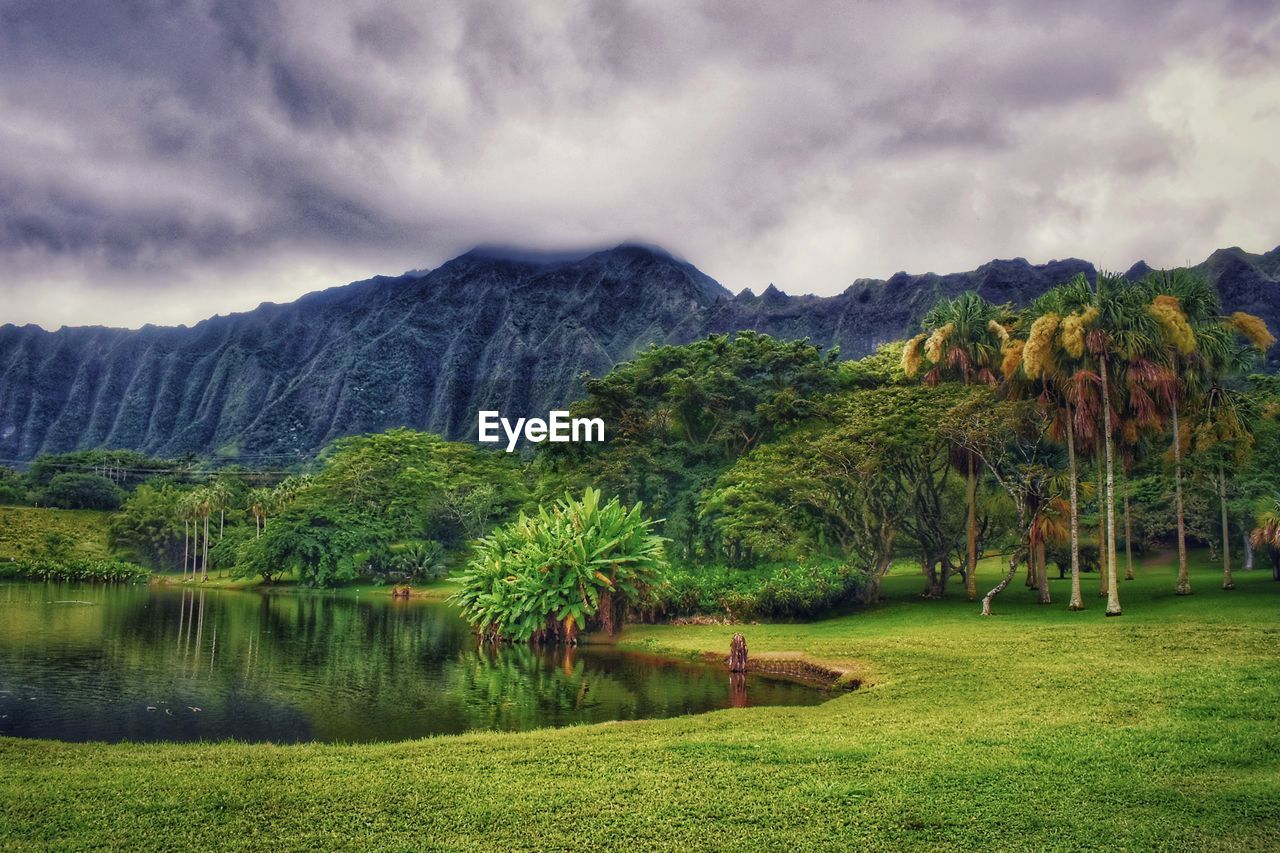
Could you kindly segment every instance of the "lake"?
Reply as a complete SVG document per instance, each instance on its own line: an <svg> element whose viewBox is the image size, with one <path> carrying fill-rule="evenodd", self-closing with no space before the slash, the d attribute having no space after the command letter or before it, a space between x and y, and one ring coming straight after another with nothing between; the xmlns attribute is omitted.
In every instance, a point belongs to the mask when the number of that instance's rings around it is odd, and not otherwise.
<svg viewBox="0 0 1280 853"><path fill-rule="evenodd" d="M80 741L181 741L234 739L285 743L389 741L477 730L516 730L617 720L669 717L741 705L811 705L826 700L827 692L807 685L751 675L733 684L723 666L678 661L591 645L576 648L482 647L453 608L443 603L393 600L383 590L353 594L277 594L171 586L117 586L0 582L0 735Z"/></svg>

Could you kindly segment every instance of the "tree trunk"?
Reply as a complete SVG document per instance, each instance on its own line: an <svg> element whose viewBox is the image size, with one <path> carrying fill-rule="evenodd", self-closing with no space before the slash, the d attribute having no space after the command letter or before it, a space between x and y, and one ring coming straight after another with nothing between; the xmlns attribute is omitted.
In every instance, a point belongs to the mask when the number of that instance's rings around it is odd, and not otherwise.
<svg viewBox="0 0 1280 853"><path fill-rule="evenodd" d="M1254 551L1248 530L1246 530L1243 535L1245 554L1244 569L1247 571L1253 571L1254 567Z"/></svg>
<svg viewBox="0 0 1280 853"><path fill-rule="evenodd" d="M223 537L224 526L225 516L225 509L220 507L219 535L219 541L221 541Z"/></svg>
<svg viewBox="0 0 1280 853"><path fill-rule="evenodd" d="M1037 543L1035 550L1037 583L1039 595L1039 604L1050 604L1051 602L1047 571L1046 550L1045 544L1042 537Z"/></svg>
<svg viewBox="0 0 1280 853"><path fill-rule="evenodd" d="M1128 476L1122 465L1123 506L1124 514L1126 557L1126 580L1134 580L1132 544L1132 529L1130 509L1130 493Z"/></svg>
<svg viewBox="0 0 1280 853"><path fill-rule="evenodd" d="M1106 356L1101 361L1102 399L1106 463L1106 493L1107 557L1110 570L1110 578L1106 616L1118 616L1122 614L1119 592L1119 584L1115 578L1115 568L1117 560L1115 517L1115 498L1112 430L1111 425L1108 368Z"/></svg>
<svg viewBox="0 0 1280 853"><path fill-rule="evenodd" d="M199 559L200 547L200 527L198 518L192 518L193 542L191 560L191 581L195 580Z"/></svg>
<svg viewBox="0 0 1280 853"><path fill-rule="evenodd" d="M967 490L968 512L966 594L968 601L977 601L976 575L977 553L976 494L977 482L974 455L971 451L968 455L968 471Z"/></svg>
<svg viewBox="0 0 1280 853"><path fill-rule="evenodd" d="M204 515L204 533L203 556L201 568L202 582L207 581L208 573L208 567L209 529L209 515Z"/></svg>
<svg viewBox="0 0 1280 853"><path fill-rule="evenodd" d="M1192 592L1189 580L1185 536L1185 520L1182 487L1181 443L1180 439L1178 406L1175 400L1172 409L1173 449L1175 464L1175 508L1177 520L1178 570L1175 592L1179 595L1188 595Z"/></svg>
<svg viewBox="0 0 1280 853"><path fill-rule="evenodd" d="M1099 446L1096 450L1095 456L1097 477L1096 483L1098 502L1098 543L1100 580L1099 597L1106 598L1109 592L1108 583L1109 579L1105 530L1106 509L1105 492L1102 463L1103 455Z"/></svg>
<svg viewBox="0 0 1280 853"><path fill-rule="evenodd" d="M731 639L731 643L728 663L730 672L737 673L745 673L747 669L748 656L745 638L741 633L735 633Z"/></svg>
<svg viewBox="0 0 1280 853"><path fill-rule="evenodd" d="M934 564L931 556L926 553L921 558L922 575L924 579L924 589L922 593L922 597L928 599L936 599L940 598L938 579L937 573L934 569Z"/></svg>
<svg viewBox="0 0 1280 853"><path fill-rule="evenodd" d="M991 616L991 601L1008 586L1017 572L1019 556L1022 546L1020 544L1014 548L1010 558L1009 569L1003 579L983 597L981 616Z"/></svg>
<svg viewBox="0 0 1280 853"><path fill-rule="evenodd" d="M1073 416L1069 402L1067 408L1067 438L1069 473L1070 526L1071 563L1071 591L1069 609L1075 611L1084 609L1080 583L1079 540L1078 496L1077 480L1078 476L1074 440Z"/></svg>
<svg viewBox="0 0 1280 853"><path fill-rule="evenodd" d="M184 549L182 569L182 581L185 582L190 539L190 525L188 521L184 519Z"/></svg>
<svg viewBox="0 0 1280 853"><path fill-rule="evenodd" d="M1235 589L1232 577L1229 538L1229 520L1226 497L1226 478L1224 465L1220 460L1218 474L1218 487L1220 503L1223 562L1223 580L1222 589L1227 590Z"/></svg>

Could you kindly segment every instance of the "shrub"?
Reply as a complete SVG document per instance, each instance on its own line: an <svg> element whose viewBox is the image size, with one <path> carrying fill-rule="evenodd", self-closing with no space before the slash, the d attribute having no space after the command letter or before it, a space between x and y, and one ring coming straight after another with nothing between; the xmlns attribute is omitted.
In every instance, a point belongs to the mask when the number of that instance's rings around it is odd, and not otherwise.
<svg viewBox="0 0 1280 853"><path fill-rule="evenodd" d="M111 583L124 583L146 581L152 575L149 570L135 564L116 560L98 559L74 559L18 559L0 563L0 578L22 578L46 581L85 581Z"/></svg>
<svg viewBox="0 0 1280 853"><path fill-rule="evenodd" d="M643 518L641 503L627 509L615 498L602 506L600 491L588 488L580 500L567 495L549 508L541 506L535 516L523 515L476 542L474 558L457 578L464 588L450 599L458 603L463 614L484 638L519 642L576 641L579 630L598 628L610 633L619 629L627 607L645 602L663 564L664 540L650 532L656 522Z"/></svg>
<svg viewBox="0 0 1280 853"><path fill-rule="evenodd" d="M698 615L723 615L734 620L753 618L796 618L811 617L854 599L867 581L866 572L835 561L820 561L793 565L788 564L762 569L741 569L718 567L671 570L655 590L654 615L671 618Z"/></svg>
<svg viewBox="0 0 1280 853"><path fill-rule="evenodd" d="M67 509L88 509L113 510L120 506L123 492L109 479L95 474L67 472L54 475L42 493L42 502L51 506Z"/></svg>

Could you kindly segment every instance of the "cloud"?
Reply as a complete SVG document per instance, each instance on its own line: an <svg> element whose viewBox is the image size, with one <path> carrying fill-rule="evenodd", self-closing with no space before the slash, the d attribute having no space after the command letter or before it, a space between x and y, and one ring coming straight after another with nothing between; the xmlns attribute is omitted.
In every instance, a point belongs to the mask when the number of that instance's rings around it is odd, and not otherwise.
<svg viewBox="0 0 1280 853"><path fill-rule="evenodd" d="M971 268L993 257L1086 257L1111 267L1196 261L1221 244L1264 250L1280 242L1280 221L1267 188L1280 185L1280 158L1269 141L1280 137L1280 10L1268 3L1137 3L903 3L549 2L247 2L0 2L0 320L43 324L185 322L369 275L432 266L478 243L501 243L553 249L640 239L667 246L735 290L775 282L790 292L837 292L856 277Z"/></svg>

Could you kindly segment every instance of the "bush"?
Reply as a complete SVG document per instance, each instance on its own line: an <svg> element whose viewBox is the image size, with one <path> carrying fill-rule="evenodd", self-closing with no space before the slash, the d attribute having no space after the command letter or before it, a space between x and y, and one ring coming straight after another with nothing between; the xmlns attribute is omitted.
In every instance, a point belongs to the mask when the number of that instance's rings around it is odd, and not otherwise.
<svg viewBox="0 0 1280 853"><path fill-rule="evenodd" d="M464 616L484 638L520 642L562 641L572 643L580 630L598 628L612 634L621 625L627 607L645 602L663 564L664 540L650 532L655 523L643 517L640 503L628 509L615 498L602 506L599 490L587 489L580 501L568 495L549 508L541 507L533 517L523 515L477 542L474 557L458 579L464 588L450 599L458 603Z"/></svg>
<svg viewBox="0 0 1280 853"><path fill-rule="evenodd" d="M699 615L722 615L734 620L753 618L800 618L811 617L854 599L868 580L864 571L833 561L824 561L749 570L721 567L671 570L655 590L655 615L671 618Z"/></svg>
<svg viewBox="0 0 1280 853"><path fill-rule="evenodd" d="M145 582L152 575L149 570L135 564L116 560L96 559L66 559L62 560L46 559L18 559L0 563L0 578L21 578L48 581L84 581L114 583Z"/></svg>
<svg viewBox="0 0 1280 853"><path fill-rule="evenodd" d="M112 510L119 507L123 496L121 490L109 479L95 474L81 473L61 473L52 477L47 487L43 490L41 499L44 504L55 507L67 509L87 509Z"/></svg>

